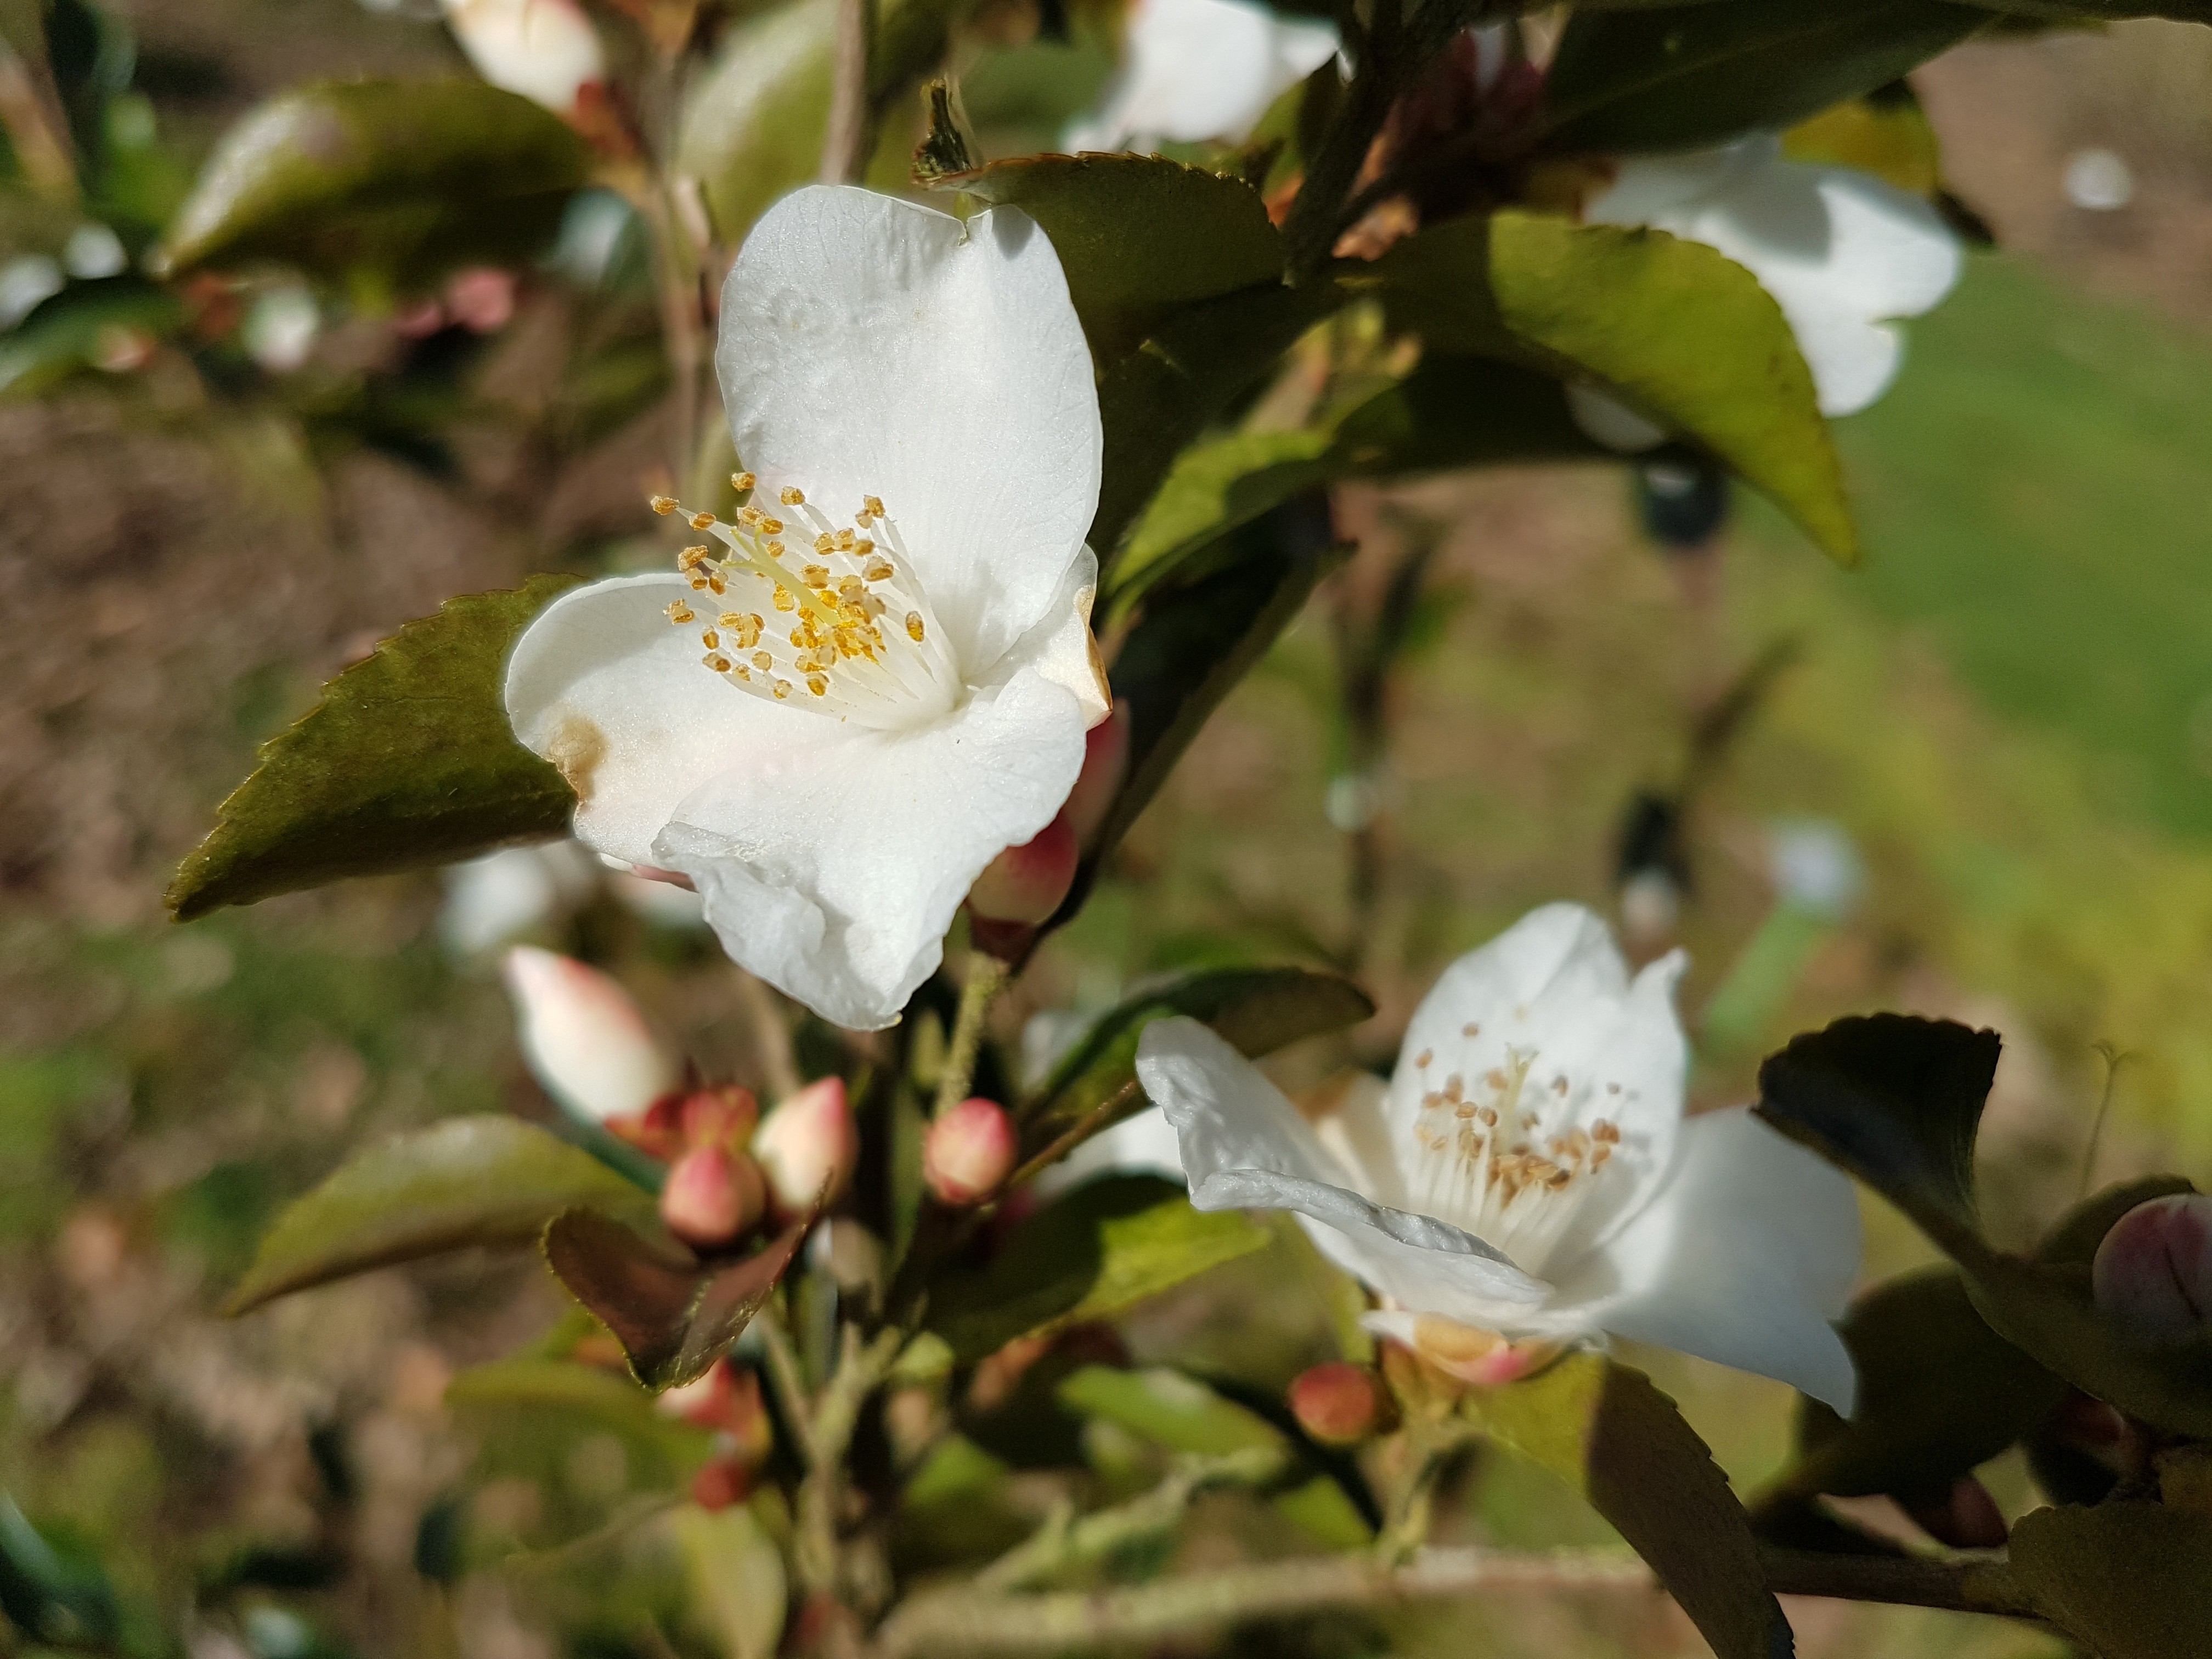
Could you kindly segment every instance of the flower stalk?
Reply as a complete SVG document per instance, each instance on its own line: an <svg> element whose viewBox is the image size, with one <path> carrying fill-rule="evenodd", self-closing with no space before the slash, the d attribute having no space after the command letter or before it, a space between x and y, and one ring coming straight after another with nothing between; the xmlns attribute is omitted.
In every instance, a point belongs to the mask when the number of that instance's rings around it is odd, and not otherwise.
<svg viewBox="0 0 2212 1659"><path fill-rule="evenodd" d="M1008 963L978 950L970 953L969 968L943 1067L938 1083L932 1117L939 1119L968 1097L988 1012L995 998L1008 981Z"/></svg>

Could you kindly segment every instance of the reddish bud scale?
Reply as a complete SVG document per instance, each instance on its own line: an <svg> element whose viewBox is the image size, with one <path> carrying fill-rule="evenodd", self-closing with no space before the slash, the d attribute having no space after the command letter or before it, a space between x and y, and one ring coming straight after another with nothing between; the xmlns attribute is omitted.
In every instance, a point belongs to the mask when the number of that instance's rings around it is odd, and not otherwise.
<svg viewBox="0 0 2212 1659"><path fill-rule="evenodd" d="M750 1159L719 1143L709 1143L687 1150L672 1166L659 1197L659 1212L669 1230L689 1243L707 1249L727 1245L757 1226L766 1207L766 1193L761 1173Z"/></svg>
<svg viewBox="0 0 2212 1659"><path fill-rule="evenodd" d="M714 1143L740 1151L750 1139L760 1120L757 1104L750 1091L731 1085L698 1091L684 1099L680 1111L680 1133L683 1146L688 1148Z"/></svg>
<svg viewBox="0 0 2212 1659"><path fill-rule="evenodd" d="M1067 894L1075 876L1079 848L1065 810L1028 842L1006 848L988 866L972 886L968 901L974 915L987 921L1036 925L1050 918Z"/></svg>
<svg viewBox="0 0 2212 1659"><path fill-rule="evenodd" d="M1306 1434L1323 1445L1343 1448L1359 1444L1388 1427L1395 1412L1381 1377L1370 1368L1342 1360L1313 1366L1293 1381L1287 1393L1291 1409Z"/></svg>
<svg viewBox="0 0 2212 1659"><path fill-rule="evenodd" d="M1009 1115L996 1103L977 1096L959 1103L931 1123L924 1146L924 1179L932 1194L946 1205L966 1207L988 1197L1002 1184L1013 1168L1018 1150L1018 1136Z"/></svg>

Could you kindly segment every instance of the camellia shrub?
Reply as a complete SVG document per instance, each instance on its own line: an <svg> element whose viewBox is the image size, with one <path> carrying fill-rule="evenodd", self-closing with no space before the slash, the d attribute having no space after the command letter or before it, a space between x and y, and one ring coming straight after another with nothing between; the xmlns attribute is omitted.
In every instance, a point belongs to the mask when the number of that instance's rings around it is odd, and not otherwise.
<svg viewBox="0 0 2212 1659"><path fill-rule="evenodd" d="M2207 21L2198 0L1627 0L1532 9L1468 0L1138 0L1125 10L927 0L444 0L444 23L481 77L301 84L254 108L166 193L123 145L74 141L52 43L83 6L9 8L15 149L103 210L119 264L98 279L21 272L3 378L19 392L173 348L230 386L292 386L313 428L436 447L461 410L422 364L314 383L312 343L337 318L404 341L495 329L521 270L570 290L568 364L541 438L556 459L651 407L666 410L660 470L636 504L651 566L459 596L364 654L264 751L168 892L178 921L349 877L474 859L468 939L613 872L698 911L732 962L773 1082L758 1094L667 1053L617 981L528 946L505 959L523 1054L556 1108L549 1122L464 1115L358 1152L279 1218L228 1303L238 1312L376 1267L482 1246L537 1249L575 1312L535 1346L457 1376L450 1401L494 1424L550 1410L624 1438L659 1490L626 1524L672 1526L720 1651L887 1656L1139 1649L1306 1613L1538 1586L1560 1595L1656 1580L1723 1659L1792 1652L1782 1594L1906 1603L2039 1624L2108 1659L2197 1659L2212 1638L2212 1200L2154 1176L2092 1195L2026 1250L1992 1243L1976 1216L1974 1139L2000 1048L1994 1033L1899 1014L1845 1018L1769 1056L1750 1104L1688 1115L1677 952L1632 969L1596 915L1552 903L1451 965L1419 1003L1389 1075L1352 1072L1293 1102L1254 1062L1375 1012L1351 978L1253 962L1158 982L1064 1040L1030 1088L988 1047L994 1000L1063 924L1208 718L1349 550L1328 526L1329 486L1535 460L1626 458L1669 500L1727 477L1765 495L1829 559L1860 553L1826 421L1879 398L1979 228L1953 195L1905 75L1958 42L2146 13ZM1151 1297L1285 1236L1305 1249L1342 1351L1272 1398L1130 1359L1115 1326ZM1782 1381L1802 1394L1793 1459L1745 1503L1670 1400L1610 1351L1620 1337ZM1453 1469L1486 1443L1534 1462L1580 1493L1640 1556L1501 1552L1431 1541ZM1170 1565L1165 1544L1218 1492L1264 1505L1296 1543L1255 1564ZM1856 1182L1897 1206L1946 1261L1861 1293ZM0 1597L41 1641L116 1645L69 1582L23 1579ZM426 1519L423 1560L494 1560L515 1542L489 1504ZM2008 1527L1973 1471L2019 1445L2051 1501ZM1903 1544L1827 1500L1893 1497L1924 1535ZM1811 915L1850 879L1815 845L1797 886Z"/></svg>

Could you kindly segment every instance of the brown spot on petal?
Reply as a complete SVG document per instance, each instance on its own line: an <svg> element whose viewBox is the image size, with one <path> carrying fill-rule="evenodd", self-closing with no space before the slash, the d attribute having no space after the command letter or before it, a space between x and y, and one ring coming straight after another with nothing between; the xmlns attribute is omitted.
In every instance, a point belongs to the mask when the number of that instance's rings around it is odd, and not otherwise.
<svg viewBox="0 0 2212 1659"><path fill-rule="evenodd" d="M605 758L607 748L606 736L596 724L580 714L571 713L562 716L547 745L546 756L574 792L580 802L587 804L592 797L596 772Z"/></svg>

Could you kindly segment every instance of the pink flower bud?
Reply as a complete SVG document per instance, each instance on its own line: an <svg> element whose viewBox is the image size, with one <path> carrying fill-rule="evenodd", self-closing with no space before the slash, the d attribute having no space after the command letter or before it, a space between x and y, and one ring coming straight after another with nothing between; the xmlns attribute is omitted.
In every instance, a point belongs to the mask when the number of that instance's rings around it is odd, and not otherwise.
<svg viewBox="0 0 2212 1659"><path fill-rule="evenodd" d="M767 1206L763 1176L751 1160L717 1142L687 1150L671 1167L659 1197L659 1213L671 1231L690 1244L708 1249L730 1243L757 1225Z"/></svg>
<svg viewBox="0 0 2212 1659"><path fill-rule="evenodd" d="M958 1103L930 1124L925 1142L923 1161L925 1183L939 1201L958 1207L975 1204L996 1190L1012 1170L1018 1152L1018 1138L1009 1114L998 1103L978 1096Z"/></svg>
<svg viewBox="0 0 2212 1659"><path fill-rule="evenodd" d="M1107 719L1087 732L1085 757L1076 783L1063 809L1079 843L1087 846L1126 777L1128 753L1130 716L1127 702L1117 702Z"/></svg>
<svg viewBox="0 0 2212 1659"><path fill-rule="evenodd" d="M511 949L503 961L503 976L518 1008L520 1042L531 1071L549 1093L571 1111L594 1122L640 1114L678 1083L676 1067L654 1039L627 993L611 977L570 958L533 946Z"/></svg>
<svg viewBox="0 0 2212 1659"><path fill-rule="evenodd" d="M446 292L446 309L454 322L475 333L490 334L504 327L512 318L515 308L516 280L512 273L493 268L477 267L457 273L449 280Z"/></svg>
<svg viewBox="0 0 2212 1659"><path fill-rule="evenodd" d="M1348 1447L1359 1444L1389 1426L1394 1413L1392 1403L1379 1376L1370 1367L1337 1360L1314 1366L1294 1379L1288 1391L1289 1405L1300 1425L1312 1439L1329 1447Z"/></svg>
<svg viewBox="0 0 2212 1659"><path fill-rule="evenodd" d="M608 72L601 43L591 22L575 0L443 0L447 19L464 52L487 82L528 98L564 117L575 115L585 88L603 86Z"/></svg>
<svg viewBox="0 0 2212 1659"><path fill-rule="evenodd" d="M2151 1200L2126 1212L2110 1230L2098 1249L2092 1267L2095 1305L2135 1340L2153 1344L2177 1340L2203 1331L2212 1318L2212 1196L2188 1192Z"/></svg>
<svg viewBox="0 0 2212 1659"><path fill-rule="evenodd" d="M732 1085L698 1090L683 1100L679 1112L681 1145L688 1148L715 1142L737 1151L744 1148L760 1120L757 1104L750 1091Z"/></svg>
<svg viewBox="0 0 2212 1659"><path fill-rule="evenodd" d="M858 1133L848 1105L843 1079L831 1076L808 1085L775 1106L752 1137L751 1152L767 1181L772 1208L779 1220L789 1221L805 1214L826 1191L828 1201L836 1200L849 1183L858 1156Z"/></svg>
<svg viewBox="0 0 2212 1659"><path fill-rule="evenodd" d="M1066 896L1074 878L1079 848L1065 810L1028 842L1003 850L976 879L968 897L975 915L989 921L1038 924L1048 919Z"/></svg>

